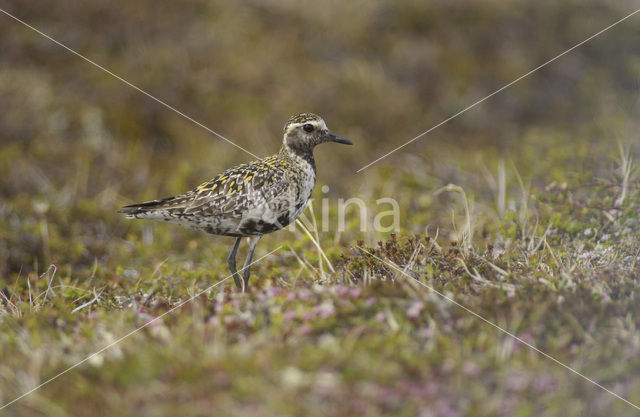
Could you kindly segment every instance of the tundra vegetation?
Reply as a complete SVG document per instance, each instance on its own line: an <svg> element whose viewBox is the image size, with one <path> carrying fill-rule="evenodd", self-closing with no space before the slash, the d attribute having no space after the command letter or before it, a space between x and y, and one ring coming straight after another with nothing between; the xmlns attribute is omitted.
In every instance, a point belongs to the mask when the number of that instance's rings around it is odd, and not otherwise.
<svg viewBox="0 0 640 417"><path fill-rule="evenodd" d="M228 277L226 254L234 240L216 238L172 225L125 220L114 212L125 204L182 192L250 156L0 13L0 404L5 404L161 315L170 312L1 411L0 416L637 416L638 410L454 304L452 300L637 405L640 404L640 179L635 163L639 156L637 17L622 23L358 174L356 170L633 11L626 1L566 2L492 1L490 2L361 1L304 4L297 2L5 1L3 8L257 155L269 155L279 149L281 123L290 114L308 110L322 115L332 130L354 141L354 148L315 150L319 180L303 222L263 238L254 259L277 249L252 267L252 290L242 295ZM376 227L376 216L398 205L398 230ZM363 221L359 203L345 204L357 197L368 210ZM389 226L392 217L378 217L378 226Z"/></svg>

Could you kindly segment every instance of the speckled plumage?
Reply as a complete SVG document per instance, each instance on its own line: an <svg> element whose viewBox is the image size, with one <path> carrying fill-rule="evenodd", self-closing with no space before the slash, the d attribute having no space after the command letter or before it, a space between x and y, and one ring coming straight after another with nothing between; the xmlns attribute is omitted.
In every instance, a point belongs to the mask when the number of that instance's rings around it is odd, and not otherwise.
<svg viewBox="0 0 640 417"><path fill-rule="evenodd" d="M302 113L292 117L285 125L283 143L279 152L272 156L228 169L214 178L183 194L158 200L126 206L119 211L129 218L162 220L216 235L239 237L255 237L250 248L250 256L260 236L286 227L301 214L311 195L316 179L316 172L313 149L318 144L329 141L350 144L347 140L331 134L320 117L311 113ZM240 284L235 269L235 252L239 243L239 239L232 250L233 262L229 258L229 264L237 284ZM248 268L249 256L245 265L245 287L248 280Z"/></svg>
<svg viewBox="0 0 640 417"><path fill-rule="evenodd" d="M282 151L273 156L229 169L187 193L155 201L125 207L121 210L130 218L162 220L213 234L238 237L260 235L274 231L286 226L298 216L310 197L315 181L315 166L307 162L297 161Z"/></svg>

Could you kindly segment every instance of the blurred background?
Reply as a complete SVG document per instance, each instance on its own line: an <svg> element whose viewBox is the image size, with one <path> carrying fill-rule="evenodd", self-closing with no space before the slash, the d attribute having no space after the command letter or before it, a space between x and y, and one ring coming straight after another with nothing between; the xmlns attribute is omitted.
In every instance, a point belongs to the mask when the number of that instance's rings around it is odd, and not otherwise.
<svg viewBox="0 0 640 417"><path fill-rule="evenodd" d="M509 338L410 279L403 279L389 267L395 264L430 286L631 401L640 405L639 280L640 174L633 162L639 155L640 12L360 173L362 167L636 10L640 3L622 0L294 1L88 1L0 0L3 9L255 154L263 157L279 150L284 122L293 114L310 111L323 116L332 131L353 141L353 148L326 144L315 151L319 179L306 217L320 221L323 197L329 202L329 226L269 234L259 243L254 260L276 250L252 268L251 292L237 293L229 277L226 258L233 241L167 224L126 220L115 211L123 205L184 192L251 156L0 12L0 407L71 366L81 365L1 412L17 416L113 415L340 416L635 416L636 409ZM401 211L397 236L361 228L356 205L347 212L346 230L339 230L338 203L356 197L368 205L367 225L390 206L376 204L377 198L395 198ZM363 245L376 253L384 264L357 249ZM112 347L82 363L88 356L106 346Z"/></svg>
<svg viewBox="0 0 640 417"><path fill-rule="evenodd" d="M427 225L451 225L451 205L457 198L432 192L451 182L467 187L480 209L495 210L498 167L506 166L509 187L563 181L574 173L611 167L617 140L635 140L640 64L640 30L635 16L364 171L356 173L359 168L635 10L624 0L563 1L329 1L325 2L261 1L118 2L99 0L87 2L3 1L2 8L259 156L273 154L280 146L282 126L290 115L307 110L322 115L332 130L356 143L348 149L326 145L317 149L318 185L330 185L329 199L395 197L402 207L401 232L422 232ZM53 263L67 263L69 274L108 264L121 244L156 232L156 240L177 251L211 239L174 227L125 222L114 211L121 205L183 192L234 164L251 160L250 156L6 16L0 15L0 279L10 279ZM329 240L340 245L379 238L355 233L329 236Z"/></svg>

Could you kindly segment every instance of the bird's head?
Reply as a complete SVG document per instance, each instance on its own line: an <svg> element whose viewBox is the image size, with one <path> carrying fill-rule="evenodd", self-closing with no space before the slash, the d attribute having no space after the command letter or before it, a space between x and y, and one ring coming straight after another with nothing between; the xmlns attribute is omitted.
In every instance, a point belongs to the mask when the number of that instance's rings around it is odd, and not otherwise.
<svg viewBox="0 0 640 417"><path fill-rule="evenodd" d="M301 152L303 153L312 152L315 146L325 142L334 142L343 144L352 145L351 141L336 135L330 132L322 118L312 113L300 113L290 118L287 122L284 127L283 147L284 147L297 153Z"/></svg>

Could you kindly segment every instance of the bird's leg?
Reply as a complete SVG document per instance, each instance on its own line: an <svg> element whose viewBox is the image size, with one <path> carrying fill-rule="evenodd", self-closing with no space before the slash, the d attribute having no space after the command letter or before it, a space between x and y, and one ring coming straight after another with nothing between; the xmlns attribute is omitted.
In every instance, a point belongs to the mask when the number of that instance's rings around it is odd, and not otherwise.
<svg viewBox="0 0 640 417"><path fill-rule="evenodd" d="M250 238L249 247L247 255L243 269L243 293L248 288L248 284L250 276L250 266L255 248L258 242L262 236L251 236Z"/></svg>
<svg viewBox="0 0 640 417"><path fill-rule="evenodd" d="M232 273L233 278L238 289L242 289L243 286L236 268L236 256L238 248L242 238L238 237L236 240L234 245L228 257L228 266Z"/></svg>

